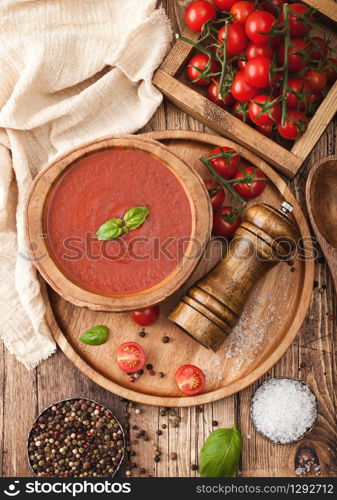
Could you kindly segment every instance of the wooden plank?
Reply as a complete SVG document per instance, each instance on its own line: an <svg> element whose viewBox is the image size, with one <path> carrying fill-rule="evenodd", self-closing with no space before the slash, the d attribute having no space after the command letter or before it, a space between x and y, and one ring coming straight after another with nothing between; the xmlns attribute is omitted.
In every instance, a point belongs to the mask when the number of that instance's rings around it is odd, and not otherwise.
<svg viewBox="0 0 337 500"><path fill-rule="evenodd" d="M304 2L305 3L316 9L317 11L331 19L335 22L337 22L337 11L336 2L332 0L303 0Z"/></svg>
<svg viewBox="0 0 337 500"><path fill-rule="evenodd" d="M188 44L182 40L178 39L171 50L166 57L161 65L160 69L169 75L174 76L178 74L184 66L186 62L190 56L193 50L193 46ZM186 27L182 34L183 37L188 38L192 40L196 40L199 38L199 34L193 31Z"/></svg>
<svg viewBox="0 0 337 500"><path fill-rule="evenodd" d="M220 134L233 140L243 145L276 167L291 178L295 175L302 161L293 154L258 132L232 115L193 90L178 80L172 77L159 69L154 76L153 82L164 94L169 99L182 110L192 115L195 119L200 120L206 125Z"/></svg>

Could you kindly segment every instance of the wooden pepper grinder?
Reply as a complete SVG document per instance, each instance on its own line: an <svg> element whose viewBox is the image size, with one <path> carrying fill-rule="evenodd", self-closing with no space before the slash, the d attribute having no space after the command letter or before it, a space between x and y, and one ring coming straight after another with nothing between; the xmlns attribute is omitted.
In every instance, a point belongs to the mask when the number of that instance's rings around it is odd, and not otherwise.
<svg viewBox="0 0 337 500"><path fill-rule="evenodd" d="M299 236L297 228L287 215L292 212L293 208L289 203L283 202L279 210L265 204L258 204L249 208L246 213L243 221L237 230L224 257L212 271L190 288L170 314L169 319L206 347L216 351L226 338L237 323L243 311L246 302L254 286L263 275L280 261L289 259L297 244Z"/></svg>

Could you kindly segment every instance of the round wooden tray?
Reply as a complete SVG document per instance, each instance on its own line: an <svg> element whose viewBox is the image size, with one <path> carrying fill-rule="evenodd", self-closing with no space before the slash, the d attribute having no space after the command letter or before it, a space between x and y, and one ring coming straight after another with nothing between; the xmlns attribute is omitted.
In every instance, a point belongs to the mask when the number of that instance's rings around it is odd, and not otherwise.
<svg viewBox="0 0 337 500"><path fill-rule="evenodd" d="M139 338L140 327L133 323L127 313L116 314L92 311L72 305L50 289L47 304L47 320L57 343L71 361L84 373L98 384L118 395L140 403L161 406L189 406L211 402L226 397L243 389L258 379L277 362L294 340L304 320L310 301L312 290L314 266L309 228L298 203L282 179L263 161L243 147L216 135L181 130L153 132L145 136L162 142L191 165L205 178L209 177L207 170L198 159L200 155L205 155L215 146L230 146L236 149L245 160L259 167L269 179L268 186L257 200L278 207L285 198L294 206L294 218L298 225L302 238L306 239L302 255L295 258L293 267L281 262L259 282L249 300L239 323L219 351L215 353L201 346L166 319L167 314L177 302L188 286L201 277L217 263L222 253L221 244L215 239L206 251L206 258L202 259L188 283L161 306L161 317L156 323L146 328L146 337ZM115 353L118 345L126 341L137 341L143 346L151 363L156 371L166 373L163 379L146 373L132 383L127 375L121 372L117 366ZM203 370L206 376L205 392L195 397L183 397L177 389L174 379L176 368L185 363L195 364ZM93 347L82 344L79 340L80 333L97 324L106 324L110 329L110 335L107 343L101 346ZM170 336L170 343L161 343L164 335Z"/></svg>
<svg viewBox="0 0 337 500"><path fill-rule="evenodd" d="M202 253L208 241L212 222L212 212L207 190L201 178L193 168L174 154L169 149L158 142L141 136L125 135L121 136L117 135L109 138L104 138L81 146L73 150L44 169L35 179L28 196L26 207L26 235L35 265L43 277L57 293L73 304L95 310L115 312L130 311L148 307L161 302L171 295L183 285L190 276L198 263L200 256L196 255L193 243L189 244L178 266L160 283L137 294L123 295L111 295L94 293L78 285L66 276L53 259L48 248L47 238L41 236L46 234L45 219L46 208L53 186L74 162L89 155L109 149L118 148L136 149L157 158L176 176L188 197L192 219L191 242L198 241Z"/></svg>

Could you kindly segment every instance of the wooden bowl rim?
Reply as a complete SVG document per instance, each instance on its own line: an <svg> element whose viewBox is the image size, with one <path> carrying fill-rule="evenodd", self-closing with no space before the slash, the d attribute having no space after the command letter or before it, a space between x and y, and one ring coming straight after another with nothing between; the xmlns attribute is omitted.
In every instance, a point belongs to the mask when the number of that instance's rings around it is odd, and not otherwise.
<svg viewBox="0 0 337 500"><path fill-rule="evenodd" d="M155 406L178 407L188 407L210 403L232 395L244 389L255 382L276 364L293 342L305 318L311 299L314 276L314 261L306 258L304 266L304 280L300 299L301 303L301 314L297 314L291 326L276 350L251 372L224 387L192 397L162 397L135 391L124 387L104 376L86 363L72 346L57 324L51 305L47 309L46 317L57 343L67 356L81 372L107 390L132 401ZM242 157L260 167L281 193L294 207L294 215L301 233L306 239L305 255L307 256L314 250L310 232L306 220L299 204L283 179L263 160L243 146L223 137L213 134L187 130L165 130L147 133L142 135L162 141L177 140L196 141L217 146L227 146L232 147L238 151ZM45 299L49 301L46 288L42 287Z"/></svg>
<svg viewBox="0 0 337 500"><path fill-rule="evenodd" d="M44 233L43 222L45 208L48 196L54 184L73 163L86 156L105 150L121 147L136 149L151 155L163 163L176 177L181 184L189 200L192 219L191 239L197 239L200 243L200 259L211 235L212 213L210 201L207 190L203 181L197 172L183 160L172 153L170 149L156 141L139 136L127 135L115 135L98 139L81 145L71 150L55 160L38 174L32 185L27 198L25 211L26 221L25 225L27 242L30 248L34 264L47 282L62 297L75 305L95 310L115 312L122 312L145 308L161 302L181 287L191 275L199 261L199 258L191 258L194 243L190 243L180 263L170 275L157 285L140 293L126 296L96 294L79 286L67 277L58 266L54 260L48 248L46 239L38 236ZM32 248L32 242L38 246ZM40 260L40 255L45 256Z"/></svg>

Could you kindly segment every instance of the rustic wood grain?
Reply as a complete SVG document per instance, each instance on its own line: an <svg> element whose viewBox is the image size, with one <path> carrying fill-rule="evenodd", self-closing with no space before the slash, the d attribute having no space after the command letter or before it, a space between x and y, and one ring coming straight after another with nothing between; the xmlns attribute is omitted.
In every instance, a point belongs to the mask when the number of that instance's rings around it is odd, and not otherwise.
<svg viewBox="0 0 337 500"><path fill-rule="evenodd" d="M253 393L258 386L258 382L236 395L204 406L201 414L194 408L186 408L177 410L182 419L178 428L165 429L160 437L156 435L156 430L171 417L160 417L160 408L138 405L141 413L136 415L134 407L129 409L131 427L136 425L147 430L150 438L148 442L140 440L132 446L137 454L131 459L138 467L132 470L132 475L141 477L140 466L148 469L145 475L168 476L197 476L190 466L197 461L198 454L204 440L212 429L212 420L218 421L218 427L227 427L236 423L244 436L244 444L240 468L242 476L294 476L299 460L299 454L317 453L322 476L337 476L337 440L335 426L336 404L336 320L329 320L327 315L337 315L337 302L330 273L324 260L319 259L315 266L315 278L317 285L314 289L311 306L299 336L275 367L263 377L261 381L274 375L296 376L312 385L320 404L318 425L305 441L293 445L281 446L270 443L255 432L249 416L248 407ZM0 371L3 389L0 413L0 466L3 476L28 475L29 471L26 463L24 450L26 433L38 410L60 398L79 394L95 398L115 410L117 417L125 422L125 405L115 396L94 384L71 365L61 351L40 365L38 369L28 373L3 346L0 350ZM336 142L337 122L336 118L326 129L305 163L289 186L305 211L305 185L307 176L314 162L326 156L337 153ZM144 131L179 128L203 131L205 127L167 102L164 102L146 127ZM175 15L175 2L163 0L175 29L182 25L181 12L178 8L180 18ZM162 451L161 461L157 464L153 461L154 453L152 441L158 442ZM169 452L176 452L179 458L174 461L169 459ZM177 0L182 6L189 2L185 0ZM323 3L319 0L316 4L318 8ZM136 431L131 430L133 440Z"/></svg>

